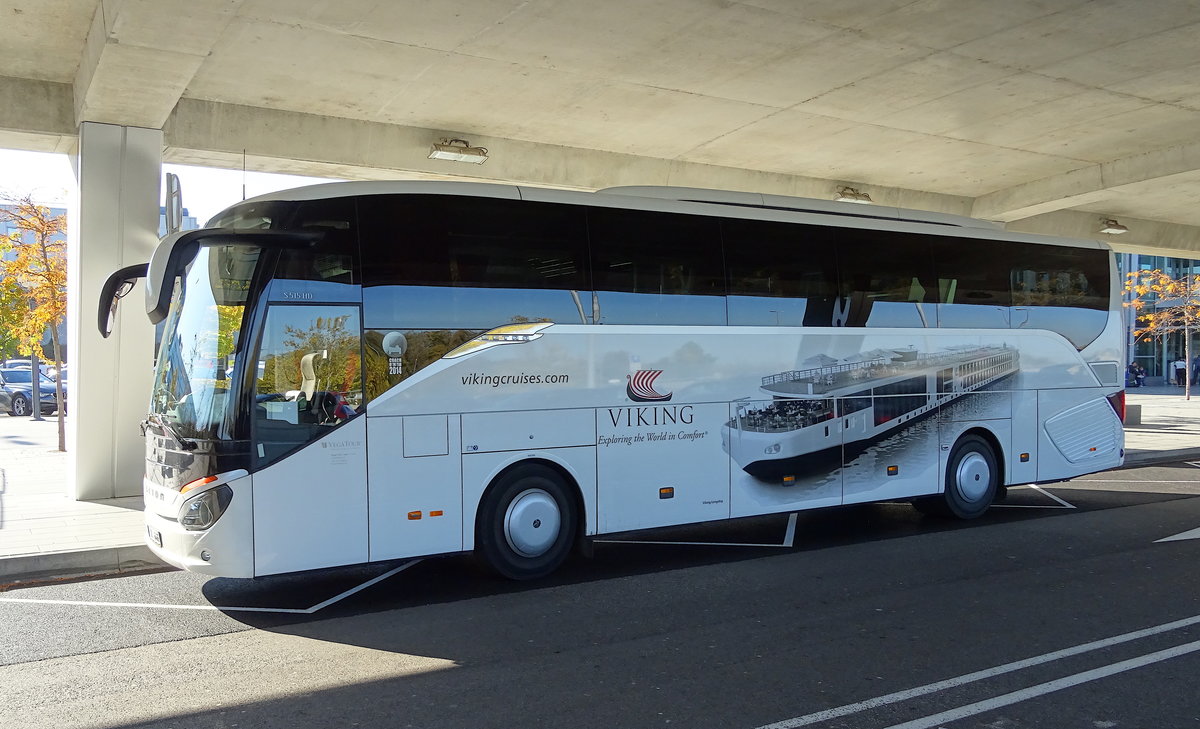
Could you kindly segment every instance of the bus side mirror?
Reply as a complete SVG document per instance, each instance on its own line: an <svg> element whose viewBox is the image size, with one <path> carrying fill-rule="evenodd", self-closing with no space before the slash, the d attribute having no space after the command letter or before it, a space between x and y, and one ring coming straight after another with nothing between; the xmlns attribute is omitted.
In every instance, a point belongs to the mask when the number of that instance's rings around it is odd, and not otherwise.
<svg viewBox="0 0 1200 729"><path fill-rule="evenodd" d="M115 325L116 312L119 301L132 290L137 280L147 275L148 264L143 263L123 268L110 275L105 282L102 288L99 303L97 325L102 337L107 338Z"/></svg>

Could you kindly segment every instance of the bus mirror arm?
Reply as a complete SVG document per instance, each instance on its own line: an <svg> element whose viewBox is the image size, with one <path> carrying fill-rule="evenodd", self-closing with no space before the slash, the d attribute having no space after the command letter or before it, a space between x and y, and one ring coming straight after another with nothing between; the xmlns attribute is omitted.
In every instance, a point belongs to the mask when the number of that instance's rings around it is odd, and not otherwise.
<svg viewBox="0 0 1200 729"><path fill-rule="evenodd" d="M102 288L99 303L97 325L102 337L107 338L115 325L116 313L120 299L132 291L136 281L147 276L148 263L143 263L125 267L111 274L106 280Z"/></svg>

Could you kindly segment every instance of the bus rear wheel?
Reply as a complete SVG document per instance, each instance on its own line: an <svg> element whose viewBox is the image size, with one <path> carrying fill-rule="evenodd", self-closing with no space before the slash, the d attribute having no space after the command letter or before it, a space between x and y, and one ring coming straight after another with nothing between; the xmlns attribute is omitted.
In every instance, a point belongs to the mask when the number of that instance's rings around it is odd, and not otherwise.
<svg viewBox="0 0 1200 729"><path fill-rule="evenodd" d="M981 516L993 503L1000 488L999 482L1000 472L996 455L990 443L980 435L968 434L958 439L950 453L945 476L945 488L942 494L915 501L914 505L924 513L963 519L972 519Z"/></svg>
<svg viewBox="0 0 1200 729"><path fill-rule="evenodd" d="M570 486L556 470L541 464L526 464L517 466L502 474L488 490L481 504L476 523L476 554L492 570L505 577L518 580L536 579L550 574L567 559L575 542L577 526L577 508Z"/></svg>

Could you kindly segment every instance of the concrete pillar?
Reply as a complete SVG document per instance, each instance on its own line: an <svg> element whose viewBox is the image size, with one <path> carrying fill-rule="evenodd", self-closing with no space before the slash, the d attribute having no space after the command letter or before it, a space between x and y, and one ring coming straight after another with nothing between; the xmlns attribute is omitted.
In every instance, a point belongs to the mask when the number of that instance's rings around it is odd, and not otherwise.
<svg viewBox="0 0 1200 729"><path fill-rule="evenodd" d="M163 133L159 130L86 122L79 129L79 150L74 162L79 198L73 209L78 218L70 222L68 319L71 372L67 437L75 483L69 495L83 501L141 494L145 446L138 425L147 412L152 374L154 330L146 316L141 287L123 299L114 333L106 340L97 332L96 315L100 290L108 274L122 267L148 261L157 239Z"/></svg>

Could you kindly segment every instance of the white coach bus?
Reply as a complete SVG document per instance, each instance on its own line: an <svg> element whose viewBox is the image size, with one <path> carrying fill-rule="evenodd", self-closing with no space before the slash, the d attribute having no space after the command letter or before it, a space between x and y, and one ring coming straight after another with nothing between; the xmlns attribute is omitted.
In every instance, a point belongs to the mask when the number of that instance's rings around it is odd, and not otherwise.
<svg viewBox="0 0 1200 729"><path fill-rule="evenodd" d="M166 236L148 264L113 273L100 306L100 329L109 330L118 298L144 275L150 322L165 321L147 421L145 490L147 541L162 560L213 576L248 577L471 550L511 579L543 576L594 535L872 501L906 500L923 510L969 519L979 515L1011 485L1066 479L1123 463L1120 285L1112 252L1100 243L1009 233L990 223L955 216L758 194L647 187L580 193L484 183L332 183L272 194L234 205L202 229Z"/></svg>

